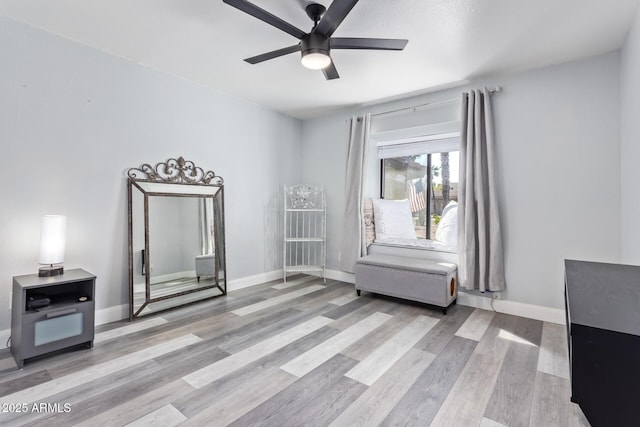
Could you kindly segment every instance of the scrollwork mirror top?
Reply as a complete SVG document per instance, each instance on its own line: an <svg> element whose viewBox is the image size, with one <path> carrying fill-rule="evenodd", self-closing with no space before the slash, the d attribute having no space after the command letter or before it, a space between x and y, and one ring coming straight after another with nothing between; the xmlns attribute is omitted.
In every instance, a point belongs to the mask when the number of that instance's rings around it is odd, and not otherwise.
<svg viewBox="0 0 640 427"><path fill-rule="evenodd" d="M127 175L130 179L174 183L212 185L221 185L225 182L222 177L218 176L211 170L206 172L200 167L195 165L193 161L185 160L182 156L177 159L171 158L164 162L157 163L155 168L146 163L137 168L131 168L127 170Z"/></svg>
<svg viewBox="0 0 640 427"><path fill-rule="evenodd" d="M147 163L125 170L128 181L130 320L149 314L214 297L226 295L226 265L224 221L224 179L210 170L206 170L179 156L157 164L153 167ZM200 243L192 237L200 234ZM195 199L197 206L190 202ZM172 252L179 248L179 253Z"/></svg>

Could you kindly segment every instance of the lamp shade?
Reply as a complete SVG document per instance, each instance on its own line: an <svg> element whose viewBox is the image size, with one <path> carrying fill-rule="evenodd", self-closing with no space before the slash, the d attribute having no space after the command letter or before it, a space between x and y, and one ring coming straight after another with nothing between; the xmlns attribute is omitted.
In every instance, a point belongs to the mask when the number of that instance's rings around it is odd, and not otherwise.
<svg viewBox="0 0 640 427"><path fill-rule="evenodd" d="M45 215L42 221L39 264L59 264L64 262L66 226L67 221L66 216L58 215Z"/></svg>

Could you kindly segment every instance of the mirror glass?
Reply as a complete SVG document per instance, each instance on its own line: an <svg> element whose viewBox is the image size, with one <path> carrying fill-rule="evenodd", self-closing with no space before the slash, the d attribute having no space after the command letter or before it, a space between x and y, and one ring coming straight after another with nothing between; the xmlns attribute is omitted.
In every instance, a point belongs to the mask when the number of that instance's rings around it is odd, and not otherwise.
<svg viewBox="0 0 640 427"><path fill-rule="evenodd" d="M129 172L130 298L130 319L204 299L226 294L223 187L221 177L218 184L159 182L140 179ZM144 169L131 169L138 172Z"/></svg>

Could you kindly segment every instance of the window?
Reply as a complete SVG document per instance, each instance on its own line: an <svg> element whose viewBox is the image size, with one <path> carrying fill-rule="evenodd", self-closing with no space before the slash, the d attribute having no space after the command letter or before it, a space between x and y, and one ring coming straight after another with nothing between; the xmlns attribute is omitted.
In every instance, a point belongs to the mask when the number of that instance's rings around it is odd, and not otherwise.
<svg viewBox="0 0 640 427"><path fill-rule="evenodd" d="M433 240L425 243L425 247L437 250L456 251L457 243L457 225L458 175L460 144L460 117L461 107L460 98L432 100L424 104L377 114L371 121L371 140L375 145L380 163L380 197L387 199L409 199L417 238Z"/></svg>
<svg viewBox="0 0 640 427"><path fill-rule="evenodd" d="M409 199L417 238L438 240L449 245L455 245L457 237L457 219L459 144L457 137L422 144L408 151L413 151L417 148L427 151L419 154L407 154L408 144L400 144L395 147L403 147L394 151L388 145L385 153L381 154L382 162L381 197L388 199ZM402 154L393 158L394 154Z"/></svg>

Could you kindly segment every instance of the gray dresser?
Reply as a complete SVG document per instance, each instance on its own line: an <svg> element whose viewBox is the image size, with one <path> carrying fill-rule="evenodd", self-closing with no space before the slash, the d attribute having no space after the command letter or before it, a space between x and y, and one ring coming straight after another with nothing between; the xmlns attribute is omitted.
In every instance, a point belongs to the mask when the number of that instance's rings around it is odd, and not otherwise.
<svg viewBox="0 0 640 427"><path fill-rule="evenodd" d="M639 392L640 388L640 267L636 266L565 260L565 297L571 380L571 400L579 405L592 426L640 426Z"/></svg>

